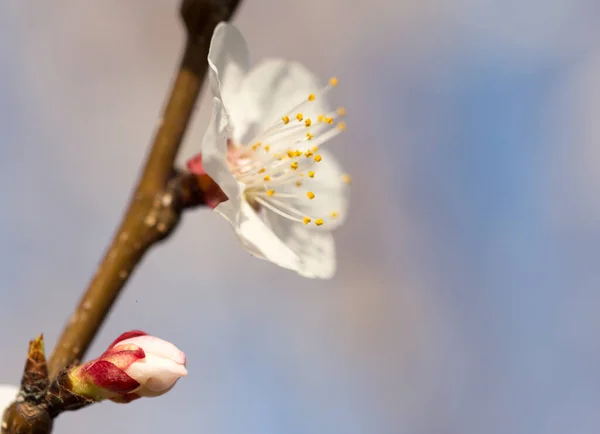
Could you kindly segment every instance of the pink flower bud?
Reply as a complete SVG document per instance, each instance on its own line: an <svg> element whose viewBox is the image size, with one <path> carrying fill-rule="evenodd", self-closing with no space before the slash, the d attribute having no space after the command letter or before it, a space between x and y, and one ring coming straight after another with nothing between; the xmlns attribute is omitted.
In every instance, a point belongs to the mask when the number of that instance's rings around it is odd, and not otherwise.
<svg viewBox="0 0 600 434"><path fill-rule="evenodd" d="M100 357L75 368L69 374L72 383L74 392L97 400L108 399L118 402L129 402L143 396L151 397L160 395L167 392L174 386L178 379L187 375L185 354L172 344L168 342L140 331L130 331L119 336Z"/></svg>

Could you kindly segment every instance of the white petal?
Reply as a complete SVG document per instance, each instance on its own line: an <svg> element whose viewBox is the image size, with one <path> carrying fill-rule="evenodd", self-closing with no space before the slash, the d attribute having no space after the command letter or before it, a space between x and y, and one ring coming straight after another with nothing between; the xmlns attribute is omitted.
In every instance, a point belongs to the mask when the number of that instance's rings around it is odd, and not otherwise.
<svg viewBox="0 0 600 434"><path fill-rule="evenodd" d="M150 354L169 359L179 364L185 365L187 356L172 343L151 335L145 335L124 340L118 343L115 348L117 348L122 345L127 345L132 344L141 348L147 356Z"/></svg>
<svg viewBox="0 0 600 434"><path fill-rule="evenodd" d="M227 161L227 141L229 132L227 116L223 109L221 101L216 96L213 100L213 109L211 119L204 136L201 149L202 153L202 162L207 174L212 178L229 198L236 197L240 194L238 184L229 167Z"/></svg>
<svg viewBox="0 0 600 434"><path fill-rule="evenodd" d="M212 37L208 57L208 62L210 67L209 76L212 91L214 96L218 97L224 101L225 106L231 103L245 76L249 67L249 54L247 45L245 39L236 27L225 22L221 22L216 27Z"/></svg>
<svg viewBox="0 0 600 434"><path fill-rule="evenodd" d="M336 264L335 247L333 237L330 233L317 230L312 227L290 221L273 213L268 213L268 223L276 235L292 250L299 256L300 263L297 269L298 274L308 278L314 278L329 279L335 274Z"/></svg>
<svg viewBox="0 0 600 434"><path fill-rule="evenodd" d="M242 243L248 252L259 258L267 260L275 264L288 269L297 270L299 263L299 259L297 255L280 240L258 215L246 201L242 201L240 210L239 221L236 232Z"/></svg>
<svg viewBox="0 0 600 434"><path fill-rule="evenodd" d="M318 115L327 113L330 109L326 99L318 94L321 87L317 78L301 64L280 59L267 59L257 65L248 73L244 79L238 96L245 101L246 120L254 123L252 130L249 134L256 136L277 122L281 122L282 116L290 114L290 110L302 102L307 102L301 108L293 112L289 117L295 116L299 112L303 113L304 119L310 118L316 122ZM316 95L316 99L309 102L307 97L312 93ZM301 139L305 136L306 130L301 130L297 133ZM291 122L299 122L293 118ZM278 143L270 143L274 147Z"/></svg>
<svg viewBox="0 0 600 434"><path fill-rule="evenodd" d="M139 382L141 386L134 392L144 397L146 391L155 392L165 392L172 387L178 379L187 375L187 371L184 366L169 359L156 356L148 353L145 358L132 364L125 372L132 378Z"/></svg>
<svg viewBox="0 0 600 434"><path fill-rule="evenodd" d="M247 45L243 36L236 27L223 21L217 25L212 38L208 58L209 68L209 78L211 85L212 94L223 101L223 105L229 117L229 122L233 125L231 137L238 143L241 136L247 131L249 123L246 119L246 115L249 111L246 107L246 101L238 96L242 81L249 68L249 54Z"/></svg>
<svg viewBox="0 0 600 434"><path fill-rule="evenodd" d="M221 203L213 210L220 214L233 226L237 225L240 203L240 198L238 197Z"/></svg>
<svg viewBox="0 0 600 434"><path fill-rule="evenodd" d="M16 398L19 391L19 387L14 386L10 385L0 385L0 420L5 410Z"/></svg>

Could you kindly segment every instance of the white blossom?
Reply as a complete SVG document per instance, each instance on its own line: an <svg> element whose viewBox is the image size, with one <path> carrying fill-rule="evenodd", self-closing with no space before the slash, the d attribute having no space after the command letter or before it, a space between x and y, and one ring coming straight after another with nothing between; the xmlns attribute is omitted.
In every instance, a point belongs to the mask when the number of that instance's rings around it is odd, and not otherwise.
<svg viewBox="0 0 600 434"><path fill-rule="evenodd" d="M247 45L241 33L232 25L220 22L214 33L208 58L213 104L212 119L202 142L202 164L205 171L221 188L228 199L214 208L230 222L245 248L253 255L312 278L331 278L335 272L336 262L334 242L331 232L344 221L348 209L349 176L344 174L332 155L322 148L326 143L345 129L345 123L339 120L345 113L344 109L331 110L326 99L327 93L339 83L333 77L326 86L319 86L317 79L300 64L277 59L264 60L250 70Z"/></svg>

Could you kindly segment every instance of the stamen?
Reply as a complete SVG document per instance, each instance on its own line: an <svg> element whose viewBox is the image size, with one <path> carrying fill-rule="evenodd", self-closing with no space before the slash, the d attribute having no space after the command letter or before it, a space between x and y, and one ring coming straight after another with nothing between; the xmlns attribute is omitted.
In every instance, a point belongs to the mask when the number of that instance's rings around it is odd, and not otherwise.
<svg viewBox="0 0 600 434"><path fill-rule="evenodd" d="M315 95L311 93L308 97L308 101L314 101L316 97L315 96Z"/></svg>
<svg viewBox="0 0 600 434"><path fill-rule="evenodd" d="M257 202L267 208L279 215L290 220L298 222L303 222L303 219L297 218L290 215L272 205L270 202L259 197L255 197L256 202Z"/></svg>
<svg viewBox="0 0 600 434"><path fill-rule="evenodd" d="M319 218L315 220L315 225L320 226L324 224L324 220Z"/></svg>
<svg viewBox="0 0 600 434"><path fill-rule="evenodd" d="M314 178L315 174L315 172L314 171L310 171L309 170L308 175L310 178Z"/></svg>
<svg viewBox="0 0 600 434"><path fill-rule="evenodd" d="M274 199L268 199L268 201L263 198L255 198L260 199L265 202L267 202L273 207L277 207L278 210L285 213L293 218L297 221L302 218L306 216L314 220L314 218L303 213L289 205L278 200ZM292 216L298 216L298 220L297 220Z"/></svg>
<svg viewBox="0 0 600 434"><path fill-rule="evenodd" d="M296 116L296 118L299 122L303 120L303 115L302 113L298 113Z"/></svg>
<svg viewBox="0 0 600 434"><path fill-rule="evenodd" d="M303 223L306 225L312 221L309 217L304 217L303 219Z"/></svg>
<svg viewBox="0 0 600 434"><path fill-rule="evenodd" d="M314 161L317 162L317 163L322 161L322 156L318 154L314 156Z"/></svg>
<svg viewBox="0 0 600 434"><path fill-rule="evenodd" d="M290 119L289 118L288 116L284 116L283 115L282 120L284 124L288 124Z"/></svg>
<svg viewBox="0 0 600 434"><path fill-rule="evenodd" d="M311 200L313 200L315 198L315 194L311 191L308 191L306 194L307 197Z"/></svg>

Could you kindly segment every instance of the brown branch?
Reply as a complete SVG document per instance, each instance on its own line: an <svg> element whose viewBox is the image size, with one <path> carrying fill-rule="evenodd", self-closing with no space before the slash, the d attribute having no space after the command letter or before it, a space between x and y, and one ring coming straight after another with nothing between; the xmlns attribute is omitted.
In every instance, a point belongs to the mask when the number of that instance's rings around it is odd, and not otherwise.
<svg viewBox="0 0 600 434"><path fill-rule="evenodd" d="M26 366L21 394L24 398L12 404L4 413L0 427L1 434L48 434L52 429L52 419L64 409L54 408L52 412L38 402L45 385L65 367L78 361L83 357L124 286L145 254L151 247L171 234L180 220L183 210L204 204L204 193L223 194L208 177L177 172L173 166L200 91L207 68L207 56L211 37L217 23L230 19L241 0L182 0L181 15L187 30L186 45L163 116L140 177L122 221L98 269L65 328L48 363L49 379L44 378L46 366L44 361L42 373L31 368L43 365L30 363Z"/></svg>
<svg viewBox="0 0 600 434"><path fill-rule="evenodd" d="M172 233L178 222L184 208L200 204L202 197L202 182L196 192L189 190L190 183L185 184L186 176L175 176L174 162L201 88L207 68L207 56L211 37L217 22L230 19L240 0L182 0L181 14L187 29L187 39L184 53L160 124L137 186L133 194L122 222L93 278L61 336L49 361L49 371L51 379L63 368L82 358L124 286L144 255L152 246ZM177 186L181 180L181 189Z"/></svg>

